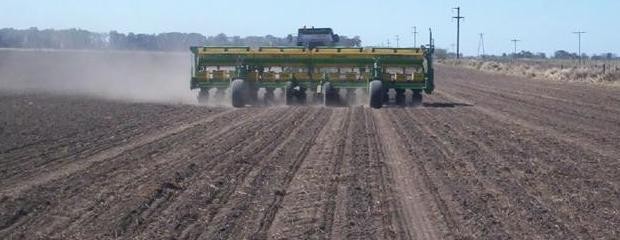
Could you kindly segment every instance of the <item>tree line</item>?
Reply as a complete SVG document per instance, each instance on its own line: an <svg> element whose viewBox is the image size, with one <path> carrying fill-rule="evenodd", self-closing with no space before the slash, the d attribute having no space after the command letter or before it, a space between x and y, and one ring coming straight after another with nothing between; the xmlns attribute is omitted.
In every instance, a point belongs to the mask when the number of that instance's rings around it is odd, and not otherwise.
<svg viewBox="0 0 620 240"><path fill-rule="evenodd" d="M66 29L62 30L48 29L40 30L36 28L22 29L5 28L0 30L0 48L36 48L59 49L99 49L122 50L165 51L187 51L190 46L249 46L253 47L262 46L294 46L297 38L290 34L285 37L278 37L273 35L240 37L236 36L228 36L222 33L214 36L207 36L197 33L185 33L175 32L155 34L127 33L121 33L114 31L107 33L101 33L78 29ZM354 46L361 47L361 40L359 36L351 37L341 36L339 45L350 47Z"/></svg>
<svg viewBox="0 0 620 240"><path fill-rule="evenodd" d="M579 54L570 52L563 50L556 50L553 55L549 56L545 53L540 52L536 53L533 53L529 51L523 51L509 54L505 53L501 55L485 55L481 56L482 58L495 59L554 59L571 60L575 60L580 59ZM581 59L602 60L616 60L620 58L614 53L606 53L589 55L582 52ZM441 49L439 48L435 50L435 57L439 59L445 59L456 58L456 53L448 51L447 49Z"/></svg>

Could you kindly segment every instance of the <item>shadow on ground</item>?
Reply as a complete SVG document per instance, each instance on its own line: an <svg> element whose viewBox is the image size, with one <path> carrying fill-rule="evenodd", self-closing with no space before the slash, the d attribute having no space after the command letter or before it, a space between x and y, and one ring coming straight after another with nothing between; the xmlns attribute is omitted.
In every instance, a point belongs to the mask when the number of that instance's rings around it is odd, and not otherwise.
<svg viewBox="0 0 620 240"><path fill-rule="evenodd" d="M434 102L430 103L423 103L424 108L425 107L434 108L446 108L465 107L471 107L474 105L470 104L462 103L444 102Z"/></svg>

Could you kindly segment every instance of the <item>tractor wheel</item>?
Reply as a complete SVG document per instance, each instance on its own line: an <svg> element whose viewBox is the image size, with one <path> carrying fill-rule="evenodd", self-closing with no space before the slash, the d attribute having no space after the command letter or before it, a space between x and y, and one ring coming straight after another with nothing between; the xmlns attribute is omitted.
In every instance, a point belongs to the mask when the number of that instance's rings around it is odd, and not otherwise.
<svg viewBox="0 0 620 240"><path fill-rule="evenodd" d="M198 95L197 99L199 104L206 104L208 101L209 97L209 93L208 89L201 89Z"/></svg>
<svg viewBox="0 0 620 240"><path fill-rule="evenodd" d="M298 90L297 93L297 103L301 105L304 105L306 103L307 99L307 94L304 88L301 88L301 90Z"/></svg>
<svg viewBox="0 0 620 240"><path fill-rule="evenodd" d="M306 88L300 85L295 84L292 82L287 82L287 84L285 92L286 104L288 105L301 104L305 104L307 99Z"/></svg>
<svg viewBox="0 0 620 240"><path fill-rule="evenodd" d="M419 91L414 91L412 97L412 104L413 106L417 106L422 105L423 99L422 93Z"/></svg>
<svg viewBox="0 0 620 240"><path fill-rule="evenodd" d="M245 106L245 95L246 91L245 87L244 80L240 79L236 79L232 81L231 86L231 91L232 103L233 107L239 108Z"/></svg>
<svg viewBox="0 0 620 240"><path fill-rule="evenodd" d="M401 105L401 106L405 104L406 97L405 96L405 90L403 89L395 89L396 93L395 100L396 105Z"/></svg>
<svg viewBox="0 0 620 240"><path fill-rule="evenodd" d="M386 104L390 102L390 100L389 89L384 88L383 93L383 103L387 103Z"/></svg>
<svg viewBox="0 0 620 240"><path fill-rule="evenodd" d="M374 80L369 83L369 97L370 101L369 104L371 108L375 108L377 109L382 107L383 103L383 96L385 92L383 88L383 83L379 80Z"/></svg>
<svg viewBox="0 0 620 240"><path fill-rule="evenodd" d="M332 106L337 104L338 102L338 91L332 87L332 86L330 82L326 82L323 86L323 104L326 106Z"/></svg>
<svg viewBox="0 0 620 240"><path fill-rule="evenodd" d="M295 100L295 94L296 90L294 89L295 87L293 83L289 81L288 83L287 81L286 87L284 92L285 96L285 104L288 105L293 105Z"/></svg>

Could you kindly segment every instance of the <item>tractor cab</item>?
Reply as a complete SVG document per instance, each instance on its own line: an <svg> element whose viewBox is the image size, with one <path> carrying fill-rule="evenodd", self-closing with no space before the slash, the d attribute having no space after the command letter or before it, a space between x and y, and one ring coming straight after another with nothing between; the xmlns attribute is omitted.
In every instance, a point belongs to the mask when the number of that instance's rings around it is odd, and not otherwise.
<svg viewBox="0 0 620 240"><path fill-rule="evenodd" d="M297 42L297 46L301 46L305 47L309 49L313 49L317 47L326 46L334 46L338 43L340 39L338 35L333 33L333 30L330 28L307 28L305 27L298 30Z"/></svg>

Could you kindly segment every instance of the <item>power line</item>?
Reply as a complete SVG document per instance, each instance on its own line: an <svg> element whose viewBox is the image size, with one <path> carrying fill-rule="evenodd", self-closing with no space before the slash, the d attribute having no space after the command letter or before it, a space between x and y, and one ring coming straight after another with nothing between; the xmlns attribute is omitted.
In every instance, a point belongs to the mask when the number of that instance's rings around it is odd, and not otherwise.
<svg viewBox="0 0 620 240"><path fill-rule="evenodd" d="M577 34L578 35L579 43L578 51L579 57L578 55L579 59L579 63L581 64L582 63L581 46L581 38L582 34L583 34L587 33L582 31L576 31L578 32L573 32L573 34Z"/></svg>
<svg viewBox="0 0 620 240"><path fill-rule="evenodd" d="M457 16L452 17L455 19L457 19L457 44L456 42L457 48L457 59L461 58L460 57L460 23L461 19L464 19L464 17L460 15L460 7L455 7L457 8L452 8L457 10Z"/></svg>

